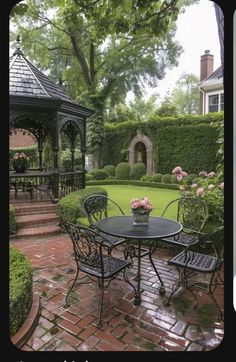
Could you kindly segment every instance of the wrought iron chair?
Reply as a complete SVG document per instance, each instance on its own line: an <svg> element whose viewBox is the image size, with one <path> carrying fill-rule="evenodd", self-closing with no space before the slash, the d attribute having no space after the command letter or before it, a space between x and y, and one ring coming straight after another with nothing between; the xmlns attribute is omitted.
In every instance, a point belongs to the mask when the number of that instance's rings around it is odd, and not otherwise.
<svg viewBox="0 0 236 362"><path fill-rule="evenodd" d="M224 226L222 226L217 228L212 232L206 235L201 236L198 243L193 242L181 252L169 260L168 264L173 265L177 268L179 275L178 281L173 286L168 300L166 304L168 307L170 304L170 300L179 288L183 287L191 292L196 302L196 306L199 304L196 296L193 291L194 288L199 288L207 293L211 297L217 308L219 313L218 318L223 320L223 314L214 296L214 292L218 285L223 285L223 270L222 270L224 258L224 244L222 240L224 232Z"/></svg>
<svg viewBox="0 0 236 362"><path fill-rule="evenodd" d="M172 237L161 239L161 242L166 242L173 245L177 250L177 247L186 247L191 244L198 242L200 234L202 236L202 231L208 217L208 209L205 201L200 198L188 197L182 197L174 200L169 203L165 208L161 215L163 218L172 207L176 207L176 221L180 222L183 226L183 230L177 235Z"/></svg>
<svg viewBox="0 0 236 362"><path fill-rule="evenodd" d="M34 188L36 191L36 199L38 193L39 195L40 200L44 199L47 195L49 197L52 202L53 200L53 196L52 192L53 182L51 178L50 177L47 181L42 183L38 185L35 185Z"/></svg>
<svg viewBox="0 0 236 362"><path fill-rule="evenodd" d="M83 205L86 216L87 216L90 228L95 229L96 231L96 226L97 222L104 218L108 217L108 213L110 210L115 208L120 214L124 215L124 213L118 204L112 200L108 197L104 195L95 194L90 196L86 198ZM102 241L104 237L109 240L109 244L107 248L108 250L108 254L112 254L111 253L112 248L125 242L126 239L106 234L102 232L99 232Z"/></svg>
<svg viewBox="0 0 236 362"><path fill-rule="evenodd" d="M68 300L69 295L76 285L76 281L79 284L83 284L83 279L89 276L92 281L97 278L100 291L98 318L96 324L97 327L101 327L102 312L103 306L104 291L113 279L117 278L122 271L125 279L124 280L136 291L135 287L131 283L127 277L126 272L126 268L131 266L132 260L127 260L103 254L104 245L111 244L109 240L105 238L101 239L101 235L94 230L93 229L66 222L59 224L65 232L69 233L73 245L74 255L77 266L76 276L65 298L65 307L71 306ZM86 274L80 278L78 276L80 271Z"/></svg>

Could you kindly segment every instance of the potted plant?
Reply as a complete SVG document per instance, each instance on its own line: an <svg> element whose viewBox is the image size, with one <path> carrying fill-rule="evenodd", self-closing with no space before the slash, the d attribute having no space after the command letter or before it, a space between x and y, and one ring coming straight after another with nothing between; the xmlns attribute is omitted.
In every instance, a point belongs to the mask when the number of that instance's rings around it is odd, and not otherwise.
<svg viewBox="0 0 236 362"><path fill-rule="evenodd" d="M29 165L29 157L26 156L25 153L21 152L22 153L15 153L12 160L12 165L16 173L17 172L25 172Z"/></svg>
<svg viewBox="0 0 236 362"><path fill-rule="evenodd" d="M133 225L148 225L149 219L149 214L152 210L152 205L148 199L149 198L145 197L140 199L136 198L135 198L130 201L134 220L133 221Z"/></svg>

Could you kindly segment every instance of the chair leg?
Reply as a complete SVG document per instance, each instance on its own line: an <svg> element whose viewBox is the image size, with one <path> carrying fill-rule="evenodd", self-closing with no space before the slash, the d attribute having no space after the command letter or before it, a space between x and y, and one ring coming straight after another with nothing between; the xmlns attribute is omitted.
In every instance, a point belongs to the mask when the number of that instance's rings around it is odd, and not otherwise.
<svg viewBox="0 0 236 362"><path fill-rule="evenodd" d="M182 286L182 282L180 281L178 281L174 284L176 284L175 288L172 288L172 290L168 299L165 305L168 306L170 305L170 302L172 297L177 290Z"/></svg>
<svg viewBox="0 0 236 362"><path fill-rule="evenodd" d="M102 324L101 322L103 306L104 292L104 282L103 280L99 280L100 297L99 304L99 310L98 319L96 323L96 326L99 328L101 328Z"/></svg>
<svg viewBox="0 0 236 362"><path fill-rule="evenodd" d="M70 294L74 287L77 279L78 277L79 272L79 268L77 267L76 275L72 285L69 290L64 300L64 304L63 307L65 307L65 308L70 306L70 303L68 301L69 294Z"/></svg>

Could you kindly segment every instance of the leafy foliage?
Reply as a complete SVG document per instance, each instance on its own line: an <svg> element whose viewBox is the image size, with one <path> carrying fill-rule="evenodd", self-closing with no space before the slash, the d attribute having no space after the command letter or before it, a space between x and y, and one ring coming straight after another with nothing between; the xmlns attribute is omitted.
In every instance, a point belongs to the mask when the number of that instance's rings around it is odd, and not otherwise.
<svg viewBox="0 0 236 362"><path fill-rule="evenodd" d="M58 214L62 221L66 221L74 223L76 223L77 218L81 217L85 217L85 213L83 207L83 203L85 199L89 196L93 194L101 194L107 196L107 195L106 191L102 188L98 187L92 187L94 188L85 189L75 192L70 193L70 194L60 199L60 200L58 204Z"/></svg>
<svg viewBox="0 0 236 362"><path fill-rule="evenodd" d="M206 115L183 115L175 117L162 117L152 116L147 122L125 122L115 125L106 123L105 128L106 132L105 137L105 141L102 150L102 159L104 164L116 164L126 161L128 154L129 145L136 133L137 129L149 138L152 143L153 149L154 173L170 173L173 168L176 164L180 164L191 173L198 173L203 169L207 169L208 171L215 170L219 161L219 155L216 155L219 145L217 142L219 135L218 122L223 123L223 113L210 113Z"/></svg>
<svg viewBox="0 0 236 362"><path fill-rule="evenodd" d="M10 334L11 336L15 335L18 330L24 322L28 314L31 307L32 301L32 276L33 274L31 265L29 261L21 252L14 248L15 247L10 246L10 258L9 262L10 264L9 303L9 316Z"/></svg>
<svg viewBox="0 0 236 362"><path fill-rule="evenodd" d="M16 227L17 227L15 215L15 210L14 206L10 204L9 207L9 233L12 234L16 232Z"/></svg>
<svg viewBox="0 0 236 362"><path fill-rule="evenodd" d="M46 0L40 3L35 0L26 0L26 9L22 12L12 10L11 21L16 27L15 34L11 33L12 42L18 33L21 35L23 51L40 69L50 71L49 76L68 92L73 98L87 106L92 108L96 111L89 123L90 145L99 161L99 152L104 140L103 118L106 105L108 100L112 106L124 100L128 91L133 90L136 95L142 95L142 85L157 86L157 82L165 76L165 70L177 65L177 60L181 52L181 47L174 39L176 28L176 21L179 13L189 1L169 0L151 0L147 2L142 0L109 1L97 0Z"/></svg>

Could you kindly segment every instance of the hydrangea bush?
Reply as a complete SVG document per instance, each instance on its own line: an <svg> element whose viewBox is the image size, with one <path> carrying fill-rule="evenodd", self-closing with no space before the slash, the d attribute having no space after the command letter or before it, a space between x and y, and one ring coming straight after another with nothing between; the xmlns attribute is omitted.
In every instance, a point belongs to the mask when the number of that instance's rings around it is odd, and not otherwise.
<svg viewBox="0 0 236 362"><path fill-rule="evenodd" d="M177 166L172 170L172 174L175 175L179 183L179 188L183 196L202 197L206 202L208 207L209 217L209 221L213 222L222 223L224 220L224 182L221 175L218 175L214 172L201 171L196 179L190 184L186 181L185 182L185 178L188 174L179 166Z"/></svg>

